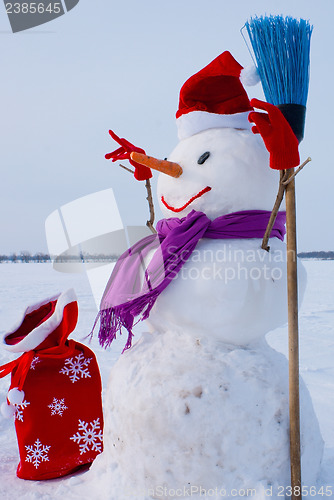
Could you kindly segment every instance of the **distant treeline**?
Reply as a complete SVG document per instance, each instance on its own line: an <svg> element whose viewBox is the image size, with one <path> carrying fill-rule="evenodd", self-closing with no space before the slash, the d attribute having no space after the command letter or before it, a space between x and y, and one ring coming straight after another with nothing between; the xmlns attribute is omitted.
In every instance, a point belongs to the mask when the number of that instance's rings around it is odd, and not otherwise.
<svg viewBox="0 0 334 500"><path fill-rule="evenodd" d="M303 259L308 259L327 260L334 260L334 251L315 251L311 252L302 252L298 254L298 258L299 257Z"/></svg>
<svg viewBox="0 0 334 500"><path fill-rule="evenodd" d="M56 259L50 257L50 255L45 253L37 253L32 255L28 252L21 252L17 254L15 253L8 255L0 255L0 263L44 263L52 261L50 260L55 260L59 263L66 263L89 262L113 262L117 260L118 256L116 255L106 255L102 254L96 255L87 254L77 255L65 255L56 257Z"/></svg>
<svg viewBox="0 0 334 500"><path fill-rule="evenodd" d="M7 262L16 263L27 263L36 262L34 263L49 262L51 260L49 255L44 253L37 253L33 255L32 255L28 252L21 252L17 254L13 253L9 255L0 255L0 263L9 263Z"/></svg>
<svg viewBox="0 0 334 500"><path fill-rule="evenodd" d="M29 252L20 252L19 254L13 253L9 255L0 255L0 263L43 263L50 262L51 258L49 254L43 253L30 254ZM52 260L55 260L59 263L94 262L113 262L117 260L118 256L116 255L110 255L100 254L96 255L86 254L80 255L68 255L58 256L56 259L52 258ZM334 260L334 251L313 251L311 252L300 252L297 256L303 259L330 260Z"/></svg>

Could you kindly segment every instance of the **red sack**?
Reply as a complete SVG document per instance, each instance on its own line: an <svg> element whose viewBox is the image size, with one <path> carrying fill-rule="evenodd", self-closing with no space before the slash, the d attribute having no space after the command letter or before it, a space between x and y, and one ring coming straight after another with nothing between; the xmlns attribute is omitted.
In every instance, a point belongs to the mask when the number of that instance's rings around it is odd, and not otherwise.
<svg viewBox="0 0 334 500"><path fill-rule="evenodd" d="M91 463L102 450L103 417L101 395L102 388L99 370L94 353L86 346L73 340L67 340L68 335L75 329L78 316L78 308L75 294L72 289L55 297L28 307L18 325L10 332L6 333L3 342L5 348L14 353L24 353L17 359L0 368L0 378L11 373L11 383L6 402L2 406L3 413L14 415L20 458L20 462L17 469L17 476L24 479L41 480L62 476L74 471L82 465Z"/></svg>

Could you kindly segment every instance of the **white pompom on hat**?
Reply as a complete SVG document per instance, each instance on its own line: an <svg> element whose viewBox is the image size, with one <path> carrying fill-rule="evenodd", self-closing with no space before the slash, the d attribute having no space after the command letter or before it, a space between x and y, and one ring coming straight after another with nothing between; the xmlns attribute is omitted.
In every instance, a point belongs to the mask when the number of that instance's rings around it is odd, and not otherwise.
<svg viewBox="0 0 334 500"><path fill-rule="evenodd" d="M257 69L254 65L251 65L246 67L241 70L240 79L241 83L245 86L253 86L257 85L260 81L260 76Z"/></svg>

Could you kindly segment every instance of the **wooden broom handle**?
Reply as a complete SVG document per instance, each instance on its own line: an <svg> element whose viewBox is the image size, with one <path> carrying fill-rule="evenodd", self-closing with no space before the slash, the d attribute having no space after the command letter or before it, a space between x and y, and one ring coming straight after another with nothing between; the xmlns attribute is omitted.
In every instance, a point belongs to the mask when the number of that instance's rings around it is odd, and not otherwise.
<svg viewBox="0 0 334 500"><path fill-rule="evenodd" d="M289 407L290 429L290 448L292 500L296 499L301 500L301 464L300 441L300 413L299 390L299 349L298 326L298 292L297 269L296 205L295 200L295 179L293 178L286 186L285 196L286 200L287 249L287 279L288 301L288 321L289 343ZM289 169L289 177L294 176L294 169Z"/></svg>

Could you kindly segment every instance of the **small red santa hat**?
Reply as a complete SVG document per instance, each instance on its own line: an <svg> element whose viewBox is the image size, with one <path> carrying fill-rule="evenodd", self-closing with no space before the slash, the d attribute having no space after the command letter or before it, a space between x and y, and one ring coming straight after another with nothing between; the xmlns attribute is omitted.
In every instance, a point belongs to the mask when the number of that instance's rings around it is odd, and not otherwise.
<svg viewBox="0 0 334 500"><path fill-rule="evenodd" d="M210 128L225 128L252 129L248 120L248 115L252 108L245 90L240 79L243 68L226 50L205 67L186 81L180 90L179 108L176 114L179 140L183 139Z"/></svg>
<svg viewBox="0 0 334 500"><path fill-rule="evenodd" d="M58 344L62 345L66 340L68 336L74 329L76 325L78 317L78 308L76 295L74 289L70 289L65 292L56 295L26 308L11 331L6 333L2 340L2 345L5 349L14 353L20 353L27 352L38 349L39 350Z"/></svg>

